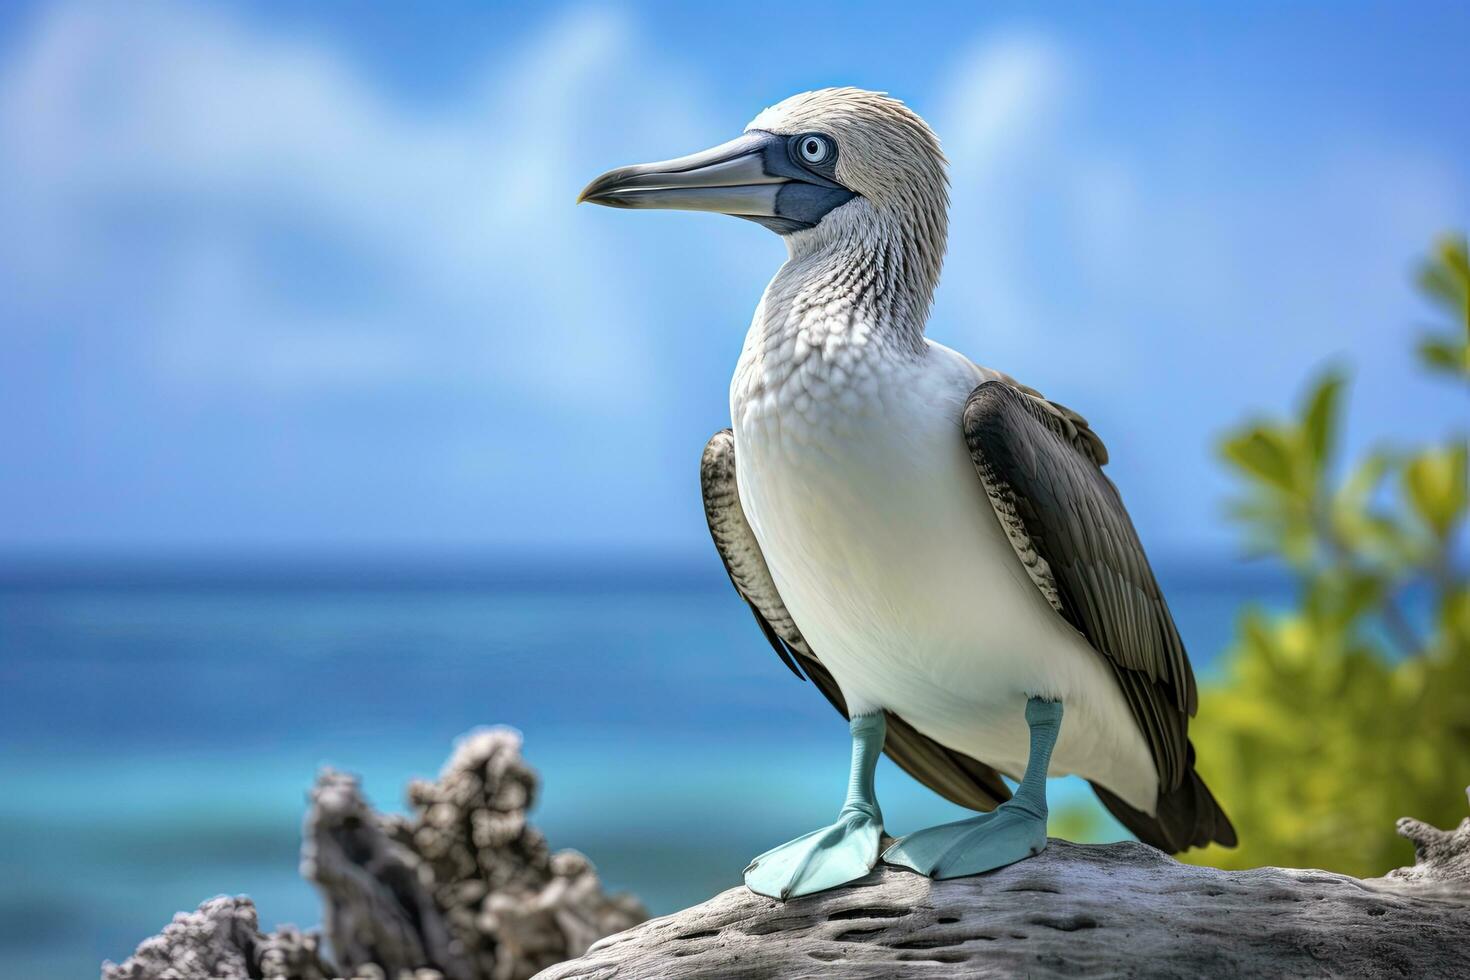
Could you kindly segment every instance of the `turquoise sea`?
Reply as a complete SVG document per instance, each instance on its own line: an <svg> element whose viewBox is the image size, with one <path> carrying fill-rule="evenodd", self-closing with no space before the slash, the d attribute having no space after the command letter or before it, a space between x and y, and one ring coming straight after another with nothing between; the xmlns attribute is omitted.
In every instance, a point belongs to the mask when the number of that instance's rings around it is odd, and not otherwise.
<svg viewBox="0 0 1470 980"><path fill-rule="evenodd" d="M318 923L317 896L297 875L297 849L306 793L322 764L355 771L380 809L399 808L406 780L436 773L456 736L478 725L508 724L524 732L526 757L545 779L533 818L555 848L574 847L590 855L608 886L637 893L655 913L673 910L737 883L744 863L759 851L828 821L845 787L847 729L811 686L796 681L771 652L713 560L688 564L608 560L593 565L545 562L45 564L0 571L0 977L57 980L94 976L103 957L120 960L177 912L221 892L254 897L264 925ZM1243 602L1279 600L1281 583L1224 569L1164 567L1159 571L1199 672L1207 675ZM885 762L878 783L889 828L899 832L960 813ZM1089 806L1086 786L1060 780L1054 798Z"/></svg>

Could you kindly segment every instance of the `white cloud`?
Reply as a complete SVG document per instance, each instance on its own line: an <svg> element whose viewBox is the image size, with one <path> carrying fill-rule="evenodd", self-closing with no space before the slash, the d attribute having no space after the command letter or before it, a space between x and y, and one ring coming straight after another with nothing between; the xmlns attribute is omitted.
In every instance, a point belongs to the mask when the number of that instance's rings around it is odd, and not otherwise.
<svg viewBox="0 0 1470 980"><path fill-rule="evenodd" d="M981 38L960 56L945 85L933 124L941 136L951 167L952 197L950 247L938 310L940 322L977 322L986 336L1002 344L1020 342L1040 319L1032 294L1024 288L1018 234L1026 225L1026 197L1014 193L1015 176L1033 164L1066 96L1070 73L1064 54L1047 38L1033 34L1009 33Z"/></svg>
<svg viewBox="0 0 1470 980"><path fill-rule="evenodd" d="M952 176L961 190L972 182L986 180L1003 161L1023 151L1027 140L1050 123L1059 101L1065 97L1070 71L1063 53L1051 40L1038 34L1015 34L986 35L959 57L949 79L935 120L954 168Z"/></svg>
<svg viewBox="0 0 1470 980"><path fill-rule="evenodd" d="M610 376L625 378L630 397L657 387L634 270L580 223L571 199L592 170L578 149L587 134L607 130L614 95L639 97L639 112L675 130L694 115L677 94L686 87L637 58L626 23L611 14L588 9L562 16L465 86L460 95L434 107L401 103L379 89L341 53L319 44L283 39L205 7L168 3L118 6L67 4L45 14L0 81L0 150L6 179L0 200L21 225L4 236L36 304L53 309L121 287L145 357L170 383L257 387L283 392L397 382L492 383L550 398L571 395ZM300 264L325 260L362 277L353 289L333 267L312 284ZM152 287L146 296L112 280L122 269ZM322 304L300 294L332 287L350 294Z"/></svg>

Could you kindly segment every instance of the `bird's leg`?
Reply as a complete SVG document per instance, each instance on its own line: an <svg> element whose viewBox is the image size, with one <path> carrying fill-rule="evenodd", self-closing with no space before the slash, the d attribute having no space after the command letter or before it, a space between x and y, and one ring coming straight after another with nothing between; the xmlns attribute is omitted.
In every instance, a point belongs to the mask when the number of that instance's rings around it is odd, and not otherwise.
<svg viewBox="0 0 1470 980"><path fill-rule="evenodd" d="M883 855L884 862L903 866L935 878L950 878L976 874L1011 864L1039 853L1045 848L1047 819L1046 782L1051 753L1061 726L1062 703L1031 697L1024 712L1030 729L1030 752L1025 772L1014 796L990 813L916 832L892 844Z"/></svg>
<svg viewBox="0 0 1470 980"><path fill-rule="evenodd" d="M745 870L745 882L752 892L783 900L832 888L867 875L876 863L882 830L882 817L874 790L874 772L884 744L886 721L883 712L854 716L849 724L852 737L852 766L847 796L834 824L812 832L760 855Z"/></svg>

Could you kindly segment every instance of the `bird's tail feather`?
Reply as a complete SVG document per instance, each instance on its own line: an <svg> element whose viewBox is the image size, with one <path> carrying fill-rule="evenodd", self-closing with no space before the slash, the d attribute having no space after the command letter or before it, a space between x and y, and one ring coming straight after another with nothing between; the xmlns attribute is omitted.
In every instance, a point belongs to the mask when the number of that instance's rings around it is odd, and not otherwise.
<svg viewBox="0 0 1470 980"><path fill-rule="evenodd" d="M1232 848L1237 842L1236 832L1228 817L1194 767L1194 750L1190 744L1188 768L1179 786L1169 791L1160 791L1156 815L1152 816L1129 805L1098 783L1092 785L1101 802L1119 821L1141 841L1168 853L1177 853L1192 847L1203 847L1213 842Z"/></svg>

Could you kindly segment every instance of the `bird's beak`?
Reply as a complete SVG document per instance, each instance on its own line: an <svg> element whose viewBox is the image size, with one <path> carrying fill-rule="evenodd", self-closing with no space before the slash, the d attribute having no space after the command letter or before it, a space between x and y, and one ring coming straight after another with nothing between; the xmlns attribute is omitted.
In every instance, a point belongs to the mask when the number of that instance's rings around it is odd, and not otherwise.
<svg viewBox="0 0 1470 980"><path fill-rule="evenodd" d="M783 233L814 226L827 211L855 195L839 185L795 165L788 156L786 138L762 131L751 131L736 139L707 150L671 160L617 168L598 177L583 189L577 203L588 202L616 208L710 211L752 219Z"/></svg>
<svg viewBox="0 0 1470 980"><path fill-rule="evenodd" d="M750 216L775 216L776 195L789 178L767 172L764 152L772 137L764 133L749 133L719 146L672 160L623 167L609 171L591 182L582 192L577 203L588 202L616 208L696 210Z"/></svg>

